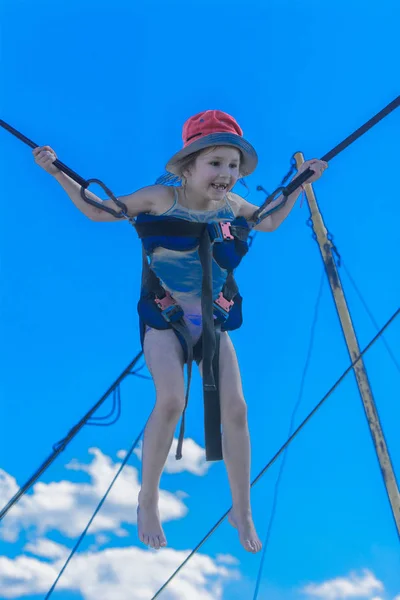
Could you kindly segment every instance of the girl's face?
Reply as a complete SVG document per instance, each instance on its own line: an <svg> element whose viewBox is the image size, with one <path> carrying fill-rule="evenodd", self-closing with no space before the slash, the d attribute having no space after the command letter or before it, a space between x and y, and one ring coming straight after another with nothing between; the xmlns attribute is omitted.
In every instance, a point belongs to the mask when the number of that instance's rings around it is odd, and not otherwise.
<svg viewBox="0 0 400 600"><path fill-rule="evenodd" d="M219 146L212 149L207 149L197 156L194 165L191 166L185 175L187 180L187 184L189 188L206 198L216 201L223 199L226 193L233 188L240 176L240 151L235 148L227 146Z"/></svg>

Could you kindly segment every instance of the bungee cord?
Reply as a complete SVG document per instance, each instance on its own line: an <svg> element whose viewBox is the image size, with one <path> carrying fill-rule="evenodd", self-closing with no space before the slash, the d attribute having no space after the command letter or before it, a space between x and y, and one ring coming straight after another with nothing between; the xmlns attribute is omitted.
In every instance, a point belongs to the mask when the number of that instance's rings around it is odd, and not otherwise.
<svg viewBox="0 0 400 600"><path fill-rule="evenodd" d="M377 331L379 330L379 326L373 314L355 281L344 261L343 260L341 265L356 293L365 310L371 321ZM399 374L400 374L400 364L395 355L390 345L385 336L382 336L382 342L387 352Z"/></svg>
<svg viewBox="0 0 400 600"><path fill-rule="evenodd" d="M116 390L125 377L130 374L132 370L142 356L143 352L139 352L131 362L100 399L96 403L69 432L65 437L53 446L53 451L49 456L20 489L16 493L4 507L0 512L0 522L14 505L19 501L64 450L81 429L86 425L88 421L114 390Z"/></svg>
<svg viewBox="0 0 400 600"><path fill-rule="evenodd" d="M49 591L43 600L48 600L69 563L76 552L88 531L93 521L103 505L115 483L139 442L144 432L144 427L133 443L122 462L118 470L103 497L96 508L87 525L78 539L75 545L62 568Z"/></svg>
<svg viewBox="0 0 400 600"><path fill-rule="evenodd" d="M93 178L86 180L58 159L53 164L77 183L81 186L81 196L86 202L100 209L113 215L114 217L119 218L127 217L127 209L125 204L116 198L108 187L101 181ZM92 200L91 198L87 196L86 191L91 183L97 183L114 203L121 209L119 212L111 208ZM0 126L16 137L21 141L33 149L34 149L40 146L38 145L16 129L0 118Z"/></svg>
<svg viewBox="0 0 400 600"><path fill-rule="evenodd" d="M314 173L309 167L307 170L293 179L287 187L280 186L271 194L267 198L257 211L253 214L252 219L256 224L265 218L274 211L281 207L285 203L288 196L293 193L296 189L304 184L309 177ZM328 162L335 157L363 135L384 118L397 108L400 104L400 95L378 113L323 156L320 160ZM284 200L270 211L265 212L266 208L282 194L284 196Z"/></svg>

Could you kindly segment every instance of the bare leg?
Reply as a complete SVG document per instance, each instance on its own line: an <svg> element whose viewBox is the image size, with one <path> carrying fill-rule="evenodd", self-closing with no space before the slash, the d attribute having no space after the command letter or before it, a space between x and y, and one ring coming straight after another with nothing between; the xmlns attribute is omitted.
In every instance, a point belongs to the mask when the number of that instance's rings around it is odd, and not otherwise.
<svg viewBox="0 0 400 600"><path fill-rule="evenodd" d="M220 375L219 379L220 387L221 417L223 433L222 439L224 460L226 465L232 496L232 509L229 514L229 522L238 529L241 544L247 551L255 553L259 551L262 546L255 529L252 517L250 503L250 444L247 420L247 407L244 399L239 368L235 351L228 334L225 332L221 334L220 361Z"/></svg>
<svg viewBox="0 0 400 600"><path fill-rule="evenodd" d="M184 407L183 353L179 342L172 330L150 330L146 335L144 345L144 352L147 365L152 375L156 391L156 403L147 423L144 435L142 458L142 485L139 495L138 504L138 530L140 540L145 544L157 549L166 545L166 539L161 525L158 507L160 477L172 444L175 429Z"/></svg>

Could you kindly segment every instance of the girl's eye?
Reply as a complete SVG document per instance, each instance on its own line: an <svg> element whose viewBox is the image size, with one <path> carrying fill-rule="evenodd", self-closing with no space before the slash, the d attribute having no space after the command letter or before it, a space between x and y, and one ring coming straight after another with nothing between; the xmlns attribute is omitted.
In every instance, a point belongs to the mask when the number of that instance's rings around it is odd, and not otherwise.
<svg viewBox="0 0 400 600"><path fill-rule="evenodd" d="M219 166L220 164L220 162L218 161L212 161L209 163L213 166ZM230 168L234 169L239 167L238 166L238 165L234 163L232 163L231 165L230 163Z"/></svg>

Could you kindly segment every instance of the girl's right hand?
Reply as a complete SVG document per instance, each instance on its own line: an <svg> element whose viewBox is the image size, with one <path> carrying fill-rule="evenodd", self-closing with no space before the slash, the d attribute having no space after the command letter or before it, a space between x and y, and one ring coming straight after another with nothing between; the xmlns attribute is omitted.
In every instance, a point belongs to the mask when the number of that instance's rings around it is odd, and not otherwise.
<svg viewBox="0 0 400 600"><path fill-rule="evenodd" d="M37 164L47 172L54 176L61 172L58 168L53 165L54 161L56 161L57 157L55 153L50 146L44 146L42 147L38 147L33 150L33 154L35 159L36 164Z"/></svg>

